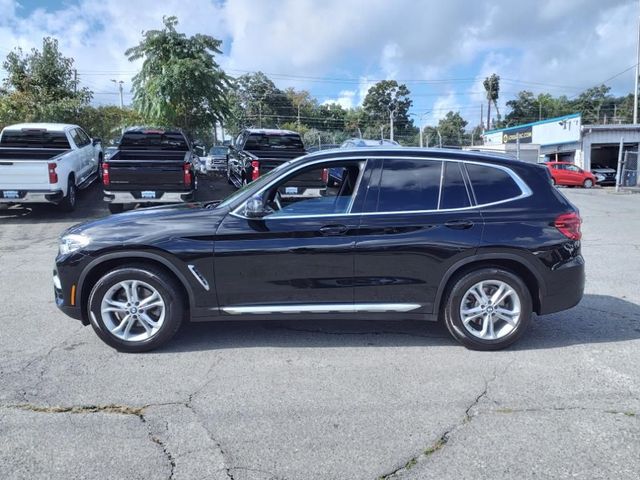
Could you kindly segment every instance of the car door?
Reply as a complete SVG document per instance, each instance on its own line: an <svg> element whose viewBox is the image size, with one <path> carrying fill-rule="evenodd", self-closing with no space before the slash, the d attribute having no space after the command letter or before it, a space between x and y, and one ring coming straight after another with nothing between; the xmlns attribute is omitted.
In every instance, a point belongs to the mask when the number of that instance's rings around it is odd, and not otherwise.
<svg viewBox="0 0 640 480"><path fill-rule="evenodd" d="M356 241L354 265L355 285L354 299L356 304L373 302L380 305L381 310L424 315L432 314L438 289L446 270L456 261L473 254L480 242L483 228L482 217L473 207L470 191L461 162L421 158L386 158L378 160L371 179L371 186L365 203Z"/></svg>
<svg viewBox="0 0 640 480"><path fill-rule="evenodd" d="M78 133L83 145L82 149L86 152L87 176L89 176L97 172L98 166L98 158L96 154L96 150L93 144L92 140L86 132L82 128L78 128Z"/></svg>
<svg viewBox="0 0 640 480"><path fill-rule="evenodd" d="M316 313L328 310L335 312L349 312L353 305L353 254L359 217L353 206L367 163L362 160L337 161L324 161L298 169L266 186L249 201L259 201L269 213L258 218L250 218L246 212L246 202L227 215L216 232L214 260L218 297L221 313L231 314L244 313ZM339 166L347 168L351 173L348 179L336 186L313 190L307 189L301 196L292 193L298 177L304 177L314 170L321 175L326 169Z"/></svg>
<svg viewBox="0 0 640 480"><path fill-rule="evenodd" d="M578 166L566 164L564 166L567 177L567 181L572 185L581 185L584 181L584 173Z"/></svg>

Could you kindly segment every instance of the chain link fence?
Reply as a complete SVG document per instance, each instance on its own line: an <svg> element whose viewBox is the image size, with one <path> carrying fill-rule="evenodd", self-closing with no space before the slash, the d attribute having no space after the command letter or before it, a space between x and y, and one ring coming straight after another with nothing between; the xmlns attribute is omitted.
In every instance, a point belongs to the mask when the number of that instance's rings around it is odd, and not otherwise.
<svg viewBox="0 0 640 480"><path fill-rule="evenodd" d="M627 187L633 187L640 186L640 177L638 174L638 151L625 151L620 176L620 186Z"/></svg>

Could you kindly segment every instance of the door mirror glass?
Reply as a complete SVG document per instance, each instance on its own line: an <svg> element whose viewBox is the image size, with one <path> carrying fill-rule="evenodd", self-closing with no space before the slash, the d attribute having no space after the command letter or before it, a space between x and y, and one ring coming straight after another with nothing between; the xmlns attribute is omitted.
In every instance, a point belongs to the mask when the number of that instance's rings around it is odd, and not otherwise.
<svg viewBox="0 0 640 480"><path fill-rule="evenodd" d="M254 219L255 218L260 218L264 217L267 213L264 207L264 205L261 197L257 196L251 198L246 202L244 212L245 217Z"/></svg>

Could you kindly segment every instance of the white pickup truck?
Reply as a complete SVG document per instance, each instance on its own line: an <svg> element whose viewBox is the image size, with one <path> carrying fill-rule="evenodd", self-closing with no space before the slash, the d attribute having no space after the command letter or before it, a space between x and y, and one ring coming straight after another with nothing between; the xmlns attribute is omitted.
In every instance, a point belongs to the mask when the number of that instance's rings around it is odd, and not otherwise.
<svg viewBox="0 0 640 480"><path fill-rule="evenodd" d="M9 204L50 203L56 204L65 211L72 211L75 207L77 190L85 188L98 178L103 155L100 139L92 139L77 125L45 123L25 123L5 127L0 134L0 206Z"/></svg>

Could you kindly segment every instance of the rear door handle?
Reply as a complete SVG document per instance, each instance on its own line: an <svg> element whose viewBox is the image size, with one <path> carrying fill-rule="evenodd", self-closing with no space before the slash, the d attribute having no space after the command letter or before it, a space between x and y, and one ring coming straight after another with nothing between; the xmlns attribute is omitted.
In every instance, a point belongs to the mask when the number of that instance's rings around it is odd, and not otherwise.
<svg viewBox="0 0 640 480"><path fill-rule="evenodd" d="M451 221L445 222L445 226L452 229L461 230L468 229L472 227L473 227L474 223L472 221L468 220L455 220Z"/></svg>
<svg viewBox="0 0 640 480"><path fill-rule="evenodd" d="M348 227L344 225L339 224L337 225L330 225L324 226L320 228L320 233L325 236L330 236L341 235L345 233L348 229Z"/></svg>

